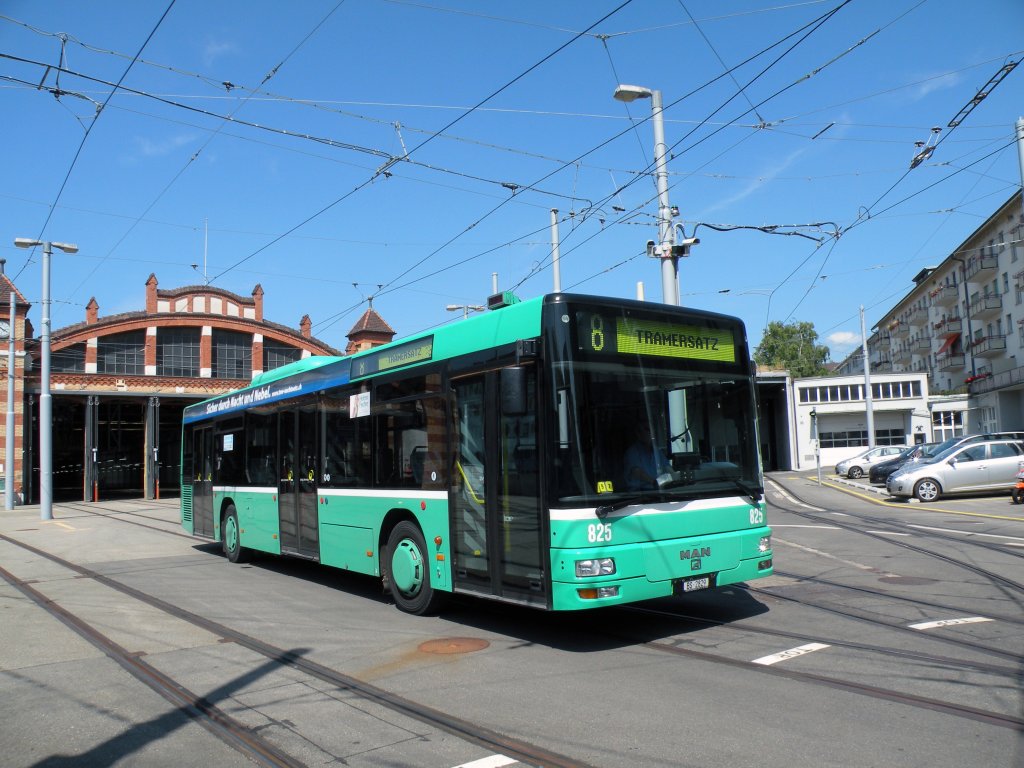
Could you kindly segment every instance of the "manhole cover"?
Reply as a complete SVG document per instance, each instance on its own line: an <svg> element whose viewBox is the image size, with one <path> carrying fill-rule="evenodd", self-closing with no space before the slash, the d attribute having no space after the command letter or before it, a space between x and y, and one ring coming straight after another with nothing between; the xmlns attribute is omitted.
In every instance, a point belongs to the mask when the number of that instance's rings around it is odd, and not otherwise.
<svg viewBox="0 0 1024 768"><path fill-rule="evenodd" d="M885 576L880 578L879 581L887 583L906 585L924 585L937 583L937 580L928 578L899 576Z"/></svg>
<svg viewBox="0 0 1024 768"><path fill-rule="evenodd" d="M436 654L457 654L478 651L489 647L489 641L476 638L444 638L424 642L419 647L420 652Z"/></svg>

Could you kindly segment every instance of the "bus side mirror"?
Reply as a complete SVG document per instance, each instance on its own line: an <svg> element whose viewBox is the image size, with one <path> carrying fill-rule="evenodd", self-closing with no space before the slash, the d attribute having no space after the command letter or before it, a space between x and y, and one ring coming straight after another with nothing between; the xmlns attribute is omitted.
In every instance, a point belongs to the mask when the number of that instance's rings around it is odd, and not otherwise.
<svg viewBox="0 0 1024 768"><path fill-rule="evenodd" d="M501 368L500 375L500 393L502 414L512 416L520 416L526 414L526 369L520 366Z"/></svg>

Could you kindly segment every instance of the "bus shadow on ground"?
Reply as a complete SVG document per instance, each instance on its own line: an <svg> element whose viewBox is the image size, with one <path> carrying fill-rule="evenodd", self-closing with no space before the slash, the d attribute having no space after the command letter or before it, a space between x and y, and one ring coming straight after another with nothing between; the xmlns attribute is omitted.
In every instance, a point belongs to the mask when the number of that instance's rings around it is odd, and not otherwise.
<svg viewBox="0 0 1024 768"><path fill-rule="evenodd" d="M524 607L460 597L453 598L442 615L445 619L483 630L519 638L525 642L574 653L598 652L632 646L639 643L660 642L750 618L768 612L768 607L738 585L709 591L701 595L653 600L625 606L559 613L546 612Z"/></svg>
<svg viewBox="0 0 1024 768"><path fill-rule="evenodd" d="M741 585L732 585L684 596L657 599L623 606L557 613L465 595L452 595L441 610L440 617L450 623L519 639L528 644L535 644L575 653L596 652L631 646L639 643L663 641L751 618L768 612L769 608ZM253 567L384 604L394 604L391 596L383 591L380 578L331 568L312 561L268 555L254 555L251 561L238 567ZM221 553L220 543L194 544L195 551L217 555Z"/></svg>

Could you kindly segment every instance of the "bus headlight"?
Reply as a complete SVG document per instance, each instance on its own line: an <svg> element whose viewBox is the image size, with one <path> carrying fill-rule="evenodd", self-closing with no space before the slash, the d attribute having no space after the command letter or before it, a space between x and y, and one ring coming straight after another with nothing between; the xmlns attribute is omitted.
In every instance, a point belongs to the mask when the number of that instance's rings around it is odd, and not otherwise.
<svg viewBox="0 0 1024 768"><path fill-rule="evenodd" d="M576 561L575 565L576 577L584 577L607 576L616 573L615 563L613 558L604 558L600 559L592 559Z"/></svg>
<svg viewBox="0 0 1024 768"><path fill-rule="evenodd" d="M759 552L768 552L771 548L771 536L760 537L759 544Z"/></svg>

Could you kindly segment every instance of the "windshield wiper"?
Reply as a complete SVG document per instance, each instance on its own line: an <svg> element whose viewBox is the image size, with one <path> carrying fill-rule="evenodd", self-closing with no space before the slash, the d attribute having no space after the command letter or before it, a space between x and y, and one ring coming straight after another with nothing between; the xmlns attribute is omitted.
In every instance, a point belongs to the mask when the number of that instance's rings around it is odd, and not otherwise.
<svg viewBox="0 0 1024 768"><path fill-rule="evenodd" d="M660 494L654 494L650 492L641 492L617 500L609 504L598 506L595 511L596 515L600 518L604 518L609 514L630 505L641 503L646 501L663 500Z"/></svg>
<svg viewBox="0 0 1024 768"><path fill-rule="evenodd" d="M722 475L716 476L695 477L685 475L666 484L661 488L677 488L681 486L689 486L712 481L723 481L730 484L751 500L752 504L756 506L760 503L762 496L762 490L754 486L751 486L740 480L734 477Z"/></svg>

